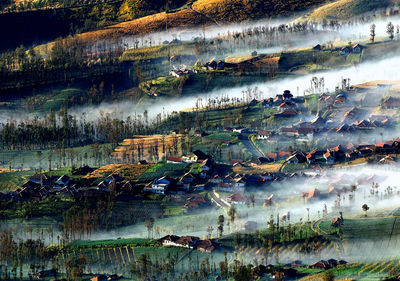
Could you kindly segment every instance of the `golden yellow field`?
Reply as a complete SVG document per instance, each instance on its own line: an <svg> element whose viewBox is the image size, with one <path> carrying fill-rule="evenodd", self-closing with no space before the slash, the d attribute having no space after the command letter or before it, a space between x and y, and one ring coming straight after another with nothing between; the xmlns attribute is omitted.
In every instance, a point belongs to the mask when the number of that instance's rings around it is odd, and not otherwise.
<svg viewBox="0 0 400 281"><path fill-rule="evenodd" d="M163 31L178 27L192 26L206 24L213 24L207 18L197 13L190 9L187 9L173 13L167 13L163 12L137 19L110 26L104 29L96 31L88 32L78 35L79 38L90 39L109 38L118 37L122 35L139 35L159 31Z"/></svg>
<svg viewBox="0 0 400 281"><path fill-rule="evenodd" d="M384 2L364 0L338 0L331 3L329 3L313 10L306 18L308 19L317 20L328 19L332 18L339 19L348 19L352 17L357 16L363 13L371 12L380 8L384 8L385 4ZM395 4L397 0L390 1Z"/></svg>
<svg viewBox="0 0 400 281"><path fill-rule="evenodd" d="M91 173L85 176L84 178L93 179L102 178L106 177L111 174L117 174L126 177L127 179L134 180L138 179L144 172L147 168L151 166L153 164L138 165L140 164L111 164L109 165L103 166L97 169Z"/></svg>
<svg viewBox="0 0 400 281"><path fill-rule="evenodd" d="M132 157L137 159L138 155L138 146L143 154L141 158L148 160L153 158L150 151L154 151L155 147L159 148L158 149L158 155L160 158L165 156L169 151L173 151L174 144L176 144L179 153L181 153L180 148L180 141L184 136L180 134L173 134L169 135L158 135L144 136L137 135L130 139L126 139L117 147L113 153L113 157L116 159L122 160L127 157ZM163 144L165 147L165 153L163 153Z"/></svg>
<svg viewBox="0 0 400 281"><path fill-rule="evenodd" d="M268 172L278 172L280 169L282 165L280 164L263 164L261 165L256 165L249 167L243 167L239 165L233 168L233 170L235 173L246 174L258 174Z"/></svg>

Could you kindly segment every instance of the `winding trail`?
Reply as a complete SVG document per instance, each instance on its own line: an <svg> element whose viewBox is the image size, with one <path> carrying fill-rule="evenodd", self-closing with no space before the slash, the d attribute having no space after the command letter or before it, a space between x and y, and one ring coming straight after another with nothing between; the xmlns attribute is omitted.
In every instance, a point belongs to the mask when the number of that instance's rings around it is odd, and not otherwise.
<svg viewBox="0 0 400 281"><path fill-rule="evenodd" d="M250 140L251 136L251 134L245 133L241 133L243 134L239 135L239 139L246 149L252 156L252 157L256 159L260 157L263 157L264 155L254 143Z"/></svg>
<svg viewBox="0 0 400 281"><path fill-rule="evenodd" d="M323 220L327 218L328 217L323 217L323 218L313 221L311 226L312 230L319 234L320 235L325 237L332 241L338 247L340 256L342 259L345 253L345 252L341 239L333 235L331 235L324 231L320 229L319 225Z"/></svg>
<svg viewBox="0 0 400 281"><path fill-rule="evenodd" d="M209 193L211 197L211 200L216 203L216 205L220 207L225 209L227 211L229 210L230 206L231 205L219 198L219 197L216 193L214 189L213 191Z"/></svg>

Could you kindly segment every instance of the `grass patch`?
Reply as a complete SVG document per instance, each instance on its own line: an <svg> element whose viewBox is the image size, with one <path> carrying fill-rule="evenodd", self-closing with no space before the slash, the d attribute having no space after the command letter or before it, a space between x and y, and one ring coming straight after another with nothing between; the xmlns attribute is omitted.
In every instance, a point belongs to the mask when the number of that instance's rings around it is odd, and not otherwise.
<svg viewBox="0 0 400 281"><path fill-rule="evenodd" d="M74 247L93 248L114 247L127 246L131 246L135 247L142 246L148 246L153 245L155 241L151 239L139 238L126 238L122 239L118 239L98 240L76 240L68 244L67 247Z"/></svg>
<svg viewBox="0 0 400 281"><path fill-rule="evenodd" d="M140 176L139 181L149 181L163 176L167 176L176 177L183 174L185 169L186 169L187 165L186 163L181 163L177 164L171 163L167 163L165 161L158 163L150 167Z"/></svg>
<svg viewBox="0 0 400 281"><path fill-rule="evenodd" d="M373 11L379 9L388 7L390 5L395 3L397 1L389 0L339 0L332 3L327 4L314 10L309 16L308 19L319 20L332 18L339 19L347 19L364 13Z"/></svg>
<svg viewBox="0 0 400 281"><path fill-rule="evenodd" d="M219 141L231 141L237 137L234 136L230 133L215 133L206 137L207 139Z"/></svg>
<svg viewBox="0 0 400 281"><path fill-rule="evenodd" d="M0 192L5 192L12 191L16 189L29 179L29 177L33 175L35 173L32 171L16 171L14 172L0 172Z"/></svg>

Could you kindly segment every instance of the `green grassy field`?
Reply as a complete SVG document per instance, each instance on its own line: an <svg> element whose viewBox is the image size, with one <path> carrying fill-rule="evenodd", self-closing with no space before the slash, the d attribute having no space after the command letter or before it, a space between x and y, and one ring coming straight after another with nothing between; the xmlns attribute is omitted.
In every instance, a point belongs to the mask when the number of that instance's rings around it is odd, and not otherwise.
<svg viewBox="0 0 400 281"><path fill-rule="evenodd" d="M353 219L349 219L345 218L343 225L341 228L343 235L343 239L367 239L378 240L384 238L389 238L391 235L394 236L400 235L400 219L396 217L367 217L365 218ZM331 226L331 221L324 221L319 224L320 229L325 232L330 233L336 229Z"/></svg>
<svg viewBox="0 0 400 281"><path fill-rule="evenodd" d="M0 159L3 163L0 167L0 169L9 169L10 165L12 169L37 169L40 167L46 171L49 167L49 157L51 154L52 164L52 170L60 163L60 156L53 151L46 149L42 150L0 150ZM85 146L74 147L70 149L72 150L74 157L73 165L78 166L86 164L93 166L97 166L93 157L94 152L91 145L87 145ZM108 160L108 155L113 151L113 147L109 144L100 144L99 149L102 153L102 154L107 156L107 162ZM66 151L66 157L65 161L68 166L71 166L69 152ZM87 155L87 163L83 163L85 152Z"/></svg>
<svg viewBox="0 0 400 281"><path fill-rule="evenodd" d="M18 186L20 186L29 179L29 177L33 175L35 173L31 171L16 171L14 172L4 172L0 173L0 192L4 192L11 191L15 190Z"/></svg>
<svg viewBox="0 0 400 281"><path fill-rule="evenodd" d="M161 162L150 167L143 173L139 179L139 181L147 181L162 177L163 176L167 175L173 177L178 176L183 174L188 164L184 163L175 164L171 163Z"/></svg>
<svg viewBox="0 0 400 281"><path fill-rule="evenodd" d="M145 246L149 246L154 244L155 240L143 238L124 238L123 239L119 239L97 240L76 240L68 244L67 243L67 247L74 247L91 248L114 247L130 246L133 247Z"/></svg>

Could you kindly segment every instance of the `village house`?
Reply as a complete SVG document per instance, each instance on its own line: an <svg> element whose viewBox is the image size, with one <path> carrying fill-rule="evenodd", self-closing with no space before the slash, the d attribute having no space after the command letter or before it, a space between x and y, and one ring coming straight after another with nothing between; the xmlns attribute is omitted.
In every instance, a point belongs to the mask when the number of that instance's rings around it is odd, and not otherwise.
<svg viewBox="0 0 400 281"><path fill-rule="evenodd" d="M360 157L368 157L372 155L373 154L373 150L369 148L363 148L365 149L361 149L357 150Z"/></svg>
<svg viewBox="0 0 400 281"><path fill-rule="evenodd" d="M200 129L196 129L198 130L195 130L194 135L196 137L204 137L210 135L204 131Z"/></svg>
<svg viewBox="0 0 400 281"><path fill-rule="evenodd" d="M329 151L330 156L332 156L335 162L344 160L345 156L345 150L343 146L342 145L338 145L334 147L327 150L328 153ZM326 155L327 156L329 157L329 155ZM325 158L325 154L324 156Z"/></svg>
<svg viewBox="0 0 400 281"><path fill-rule="evenodd" d="M274 98L270 97L271 98L264 99L260 102L262 107L270 107L274 106Z"/></svg>
<svg viewBox="0 0 400 281"><path fill-rule="evenodd" d="M61 188L67 186L69 184L70 180L70 178L66 175L64 175L57 179L57 181L55 183L57 187Z"/></svg>
<svg viewBox="0 0 400 281"><path fill-rule="evenodd" d="M325 159L327 164L333 164L337 161L336 160L333 154L328 151L325 153L323 154L325 155L323 155Z"/></svg>
<svg viewBox="0 0 400 281"><path fill-rule="evenodd" d="M168 157L166 160L167 163L174 164L178 164L182 163L182 159L183 161L182 157Z"/></svg>
<svg viewBox="0 0 400 281"><path fill-rule="evenodd" d="M212 159L212 156L210 155L205 154L205 153L200 150L196 150L192 152L197 158L197 162L201 163L202 162L205 160L210 159Z"/></svg>
<svg viewBox="0 0 400 281"><path fill-rule="evenodd" d="M177 78L184 76L194 75L193 74L195 73L192 70L183 68L181 69L174 69L169 72L169 74Z"/></svg>
<svg viewBox="0 0 400 281"><path fill-rule="evenodd" d="M215 60L211 60L211 61L205 63L203 67L204 70L216 70L217 68L217 62Z"/></svg>
<svg viewBox="0 0 400 281"><path fill-rule="evenodd" d="M49 270L44 270L33 274L32 276L34 279L38 279L47 278L53 277L53 278L57 276L57 271L53 269Z"/></svg>
<svg viewBox="0 0 400 281"><path fill-rule="evenodd" d="M273 102L275 106L279 106L284 100L284 99L283 95L277 94L279 95L276 95L273 101Z"/></svg>
<svg viewBox="0 0 400 281"><path fill-rule="evenodd" d="M268 137L271 135L271 131L265 130L260 130L262 131L258 131L257 134L257 139L261 140L265 140L269 138Z"/></svg>
<svg viewBox="0 0 400 281"><path fill-rule="evenodd" d="M194 153L190 153L190 154L182 156L182 161L186 163L196 163L198 160L197 154L196 156Z"/></svg>
<svg viewBox="0 0 400 281"><path fill-rule="evenodd" d="M282 93L284 94L282 95L285 101L291 101L293 97L293 96L290 91L291 90L286 90Z"/></svg>
<svg viewBox="0 0 400 281"><path fill-rule="evenodd" d="M356 151L348 151L350 152L346 152L345 156L347 160L351 161L356 159L360 156L358 152Z"/></svg>
<svg viewBox="0 0 400 281"><path fill-rule="evenodd" d="M343 55L346 55L352 52L352 51L351 47L347 46L342 48L341 49L340 53Z"/></svg>
<svg viewBox="0 0 400 281"><path fill-rule="evenodd" d="M111 188L114 188L116 191L118 186L119 187L124 179L124 178L120 176L115 174L111 174L98 184L97 188L100 190L109 192Z"/></svg>
<svg viewBox="0 0 400 281"><path fill-rule="evenodd" d="M374 121L375 122L371 122L368 120L359 120L361 121L356 121L351 124L351 126L353 126L358 129L363 130L369 130L376 129L380 124Z"/></svg>
<svg viewBox="0 0 400 281"><path fill-rule="evenodd" d="M168 235L159 239L158 242L162 244L162 245L167 247L170 246L176 246L176 241L181 237L174 235Z"/></svg>
<svg viewBox="0 0 400 281"><path fill-rule="evenodd" d="M244 191L246 184L246 179L243 177L239 177L234 179L234 188L239 191L239 190L243 190Z"/></svg>
<svg viewBox="0 0 400 281"><path fill-rule="evenodd" d="M197 249L204 252L210 253L214 251L216 247L216 245L210 240L200 240L200 238L195 236L181 236L181 237L174 235L168 235L159 239L157 242L161 244L166 247L180 247L193 249Z"/></svg>
<svg viewBox="0 0 400 281"><path fill-rule="evenodd" d="M243 192L236 192L230 196L228 201L233 205L245 205L247 201L247 199Z"/></svg>
<svg viewBox="0 0 400 281"><path fill-rule="evenodd" d="M358 44L353 45L352 48L352 52L355 53L361 53L363 49L364 49L366 48L362 45L357 43Z"/></svg>
<svg viewBox="0 0 400 281"><path fill-rule="evenodd" d="M208 158L208 159L202 161L200 169L201 169L200 175L202 178L206 178L210 172L214 164L214 162L212 158Z"/></svg>
<svg viewBox="0 0 400 281"><path fill-rule="evenodd" d="M391 96L389 97L387 97L383 102L382 100L381 107L384 109L396 109L400 107L400 98L396 98Z"/></svg>
<svg viewBox="0 0 400 281"><path fill-rule="evenodd" d="M318 100L319 103L324 103L328 105L333 105L334 103L334 98L331 96L324 93L322 94L321 94Z"/></svg>
<svg viewBox="0 0 400 281"><path fill-rule="evenodd" d="M342 124L344 125L342 125L338 128L335 130L335 132L340 134L351 133L355 131L355 129L354 125Z"/></svg>
<svg viewBox="0 0 400 281"><path fill-rule="evenodd" d="M185 189L186 191L190 191L196 179L196 178L192 173L188 172L181 177L178 182L178 187Z"/></svg>
<svg viewBox="0 0 400 281"><path fill-rule="evenodd" d="M175 242L176 246L181 247L188 248L192 249L195 248L200 239L199 237L191 236L182 236Z"/></svg>
<svg viewBox="0 0 400 281"><path fill-rule="evenodd" d="M315 51L321 51L322 50L322 46L319 44L316 45L312 48L314 52Z"/></svg>
<svg viewBox="0 0 400 281"><path fill-rule="evenodd" d="M298 136L298 129L292 126L290 127L282 127L280 130L281 134L286 136L291 137Z"/></svg>
<svg viewBox="0 0 400 281"><path fill-rule="evenodd" d="M343 93L338 94L335 98L334 103L335 105L344 103L346 102L348 98L347 94Z"/></svg>
<svg viewBox="0 0 400 281"><path fill-rule="evenodd" d="M278 113L275 113L274 116L278 118L281 117L293 117L298 115L297 111L292 109L284 109L284 110Z"/></svg>
<svg viewBox="0 0 400 281"><path fill-rule="evenodd" d="M219 184L223 182L223 180L220 175L216 174L215 176L210 179L209 180L208 182L215 185L215 184Z"/></svg>
<svg viewBox="0 0 400 281"><path fill-rule="evenodd" d="M153 182L145 186L144 191L160 194L165 194L168 189L171 185L172 181L171 179L165 176L164 177L154 180Z"/></svg>
<svg viewBox="0 0 400 281"><path fill-rule="evenodd" d="M385 154L394 153L394 147L392 146L393 142L379 142L381 143L376 143L374 147L375 147L375 153L380 154Z"/></svg>
<svg viewBox="0 0 400 281"><path fill-rule="evenodd" d="M241 191L239 192L244 192L246 183L244 178L243 177L239 177L233 178L232 176L228 175L222 180L222 182L217 183L214 188L215 189L222 192L236 192Z"/></svg>
<svg viewBox="0 0 400 281"><path fill-rule="evenodd" d="M306 163L307 161L307 159L305 155L301 152L295 152L294 154L289 157L286 161L288 163L293 164L297 164Z"/></svg>
<svg viewBox="0 0 400 281"><path fill-rule="evenodd" d="M207 201L205 197L199 194L195 194L189 197L188 197L184 206L184 212L187 213L199 210L199 209L210 206L209 202Z"/></svg>
<svg viewBox="0 0 400 281"><path fill-rule="evenodd" d="M343 123L349 123L355 121L356 119L359 114L360 110L358 108L354 107L353 107L345 113L341 121Z"/></svg>
<svg viewBox="0 0 400 281"><path fill-rule="evenodd" d="M312 188L309 192L304 192L302 193L302 197L308 200L317 199L321 196L321 192L317 189L316 188Z"/></svg>
<svg viewBox="0 0 400 281"><path fill-rule="evenodd" d="M307 161L309 164L313 164L324 159L324 151L318 150L314 150L307 154L306 157Z"/></svg>
<svg viewBox="0 0 400 281"><path fill-rule="evenodd" d="M240 134L244 133L248 131L248 129L244 127L236 127L238 128L233 128L233 132L235 133L239 133Z"/></svg>
<svg viewBox="0 0 400 281"><path fill-rule="evenodd" d="M321 260L314 264L309 265L308 267L312 269L323 269L325 270L337 267L338 265L342 265L347 264L347 262L343 260L338 261L334 259L331 259L327 261L325 260Z"/></svg>
<svg viewBox="0 0 400 281"><path fill-rule="evenodd" d="M106 275L105 275L102 274L98 275L89 279L92 281L107 281L108 279Z"/></svg>
<svg viewBox="0 0 400 281"><path fill-rule="evenodd" d="M285 101L283 102L278 106L282 109L296 109L297 107L297 105L293 102L289 101Z"/></svg>
<svg viewBox="0 0 400 281"><path fill-rule="evenodd" d="M196 248L201 251L204 252L208 253L212 253L215 249L216 248L212 240L207 239L209 240L200 240L197 244Z"/></svg>

